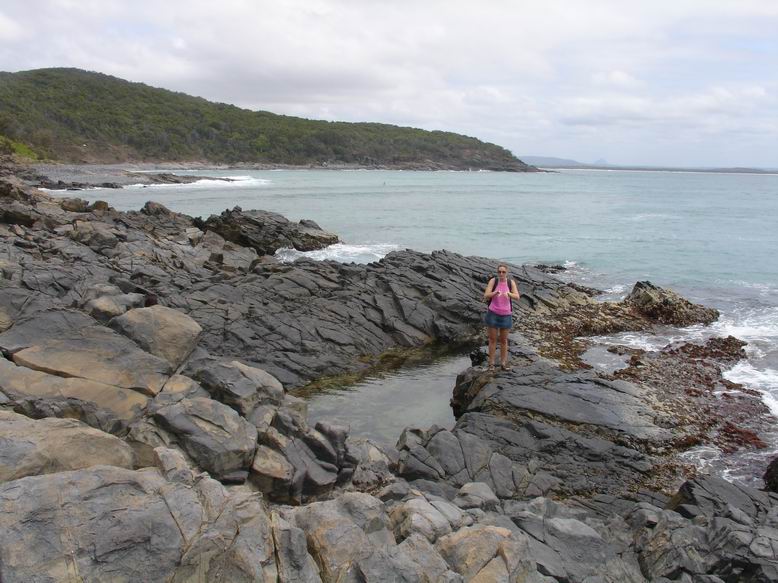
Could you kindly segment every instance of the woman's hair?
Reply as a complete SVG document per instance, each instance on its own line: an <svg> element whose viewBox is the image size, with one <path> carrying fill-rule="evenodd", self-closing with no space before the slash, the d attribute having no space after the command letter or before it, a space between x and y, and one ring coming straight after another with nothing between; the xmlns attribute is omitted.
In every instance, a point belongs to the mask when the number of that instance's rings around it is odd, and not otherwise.
<svg viewBox="0 0 778 583"><path fill-rule="evenodd" d="M497 267L498 272L500 268L505 268L507 272L509 269L507 265L503 263L500 263Z"/></svg>

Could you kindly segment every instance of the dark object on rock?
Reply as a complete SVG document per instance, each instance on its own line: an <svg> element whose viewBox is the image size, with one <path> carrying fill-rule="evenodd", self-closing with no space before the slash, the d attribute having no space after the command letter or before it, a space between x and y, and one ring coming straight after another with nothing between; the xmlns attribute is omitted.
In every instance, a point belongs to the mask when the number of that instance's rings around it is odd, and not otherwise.
<svg viewBox="0 0 778 583"><path fill-rule="evenodd" d="M476 367L484 365L488 359L488 354L481 347L470 352L469 355L471 362L472 366Z"/></svg>
<svg viewBox="0 0 778 583"><path fill-rule="evenodd" d="M646 317L661 324L668 324L678 326L687 326L698 323L709 324L716 320L719 316L718 310L691 303L673 291L655 286L650 281L642 281L636 283L629 295L625 298L624 303L629 305Z"/></svg>
<svg viewBox="0 0 778 583"><path fill-rule="evenodd" d="M775 457L768 466L766 471L763 477L765 484L766 489L773 492L778 493L778 457Z"/></svg>
<svg viewBox="0 0 778 583"><path fill-rule="evenodd" d="M561 273L567 271L567 268L561 265L556 265L538 264L533 267L545 273L554 274Z"/></svg>

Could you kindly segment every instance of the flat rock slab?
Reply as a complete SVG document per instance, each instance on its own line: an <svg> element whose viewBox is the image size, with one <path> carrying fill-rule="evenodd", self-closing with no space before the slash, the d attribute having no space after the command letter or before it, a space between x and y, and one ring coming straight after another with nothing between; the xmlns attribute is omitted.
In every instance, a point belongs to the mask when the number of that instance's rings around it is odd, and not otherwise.
<svg viewBox="0 0 778 583"><path fill-rule="evenodd" d="M58 419L50 418L35 420L13 412L0 410L0 481L8 481L27 476L81 469L96 465L108 465L132 469L133 452L125 442L116 437L72 419Z"/></svg>
<svg viewBox="0 0 778 583"><path fill-rule="evenodd" d="M495 387L485 386L482 392L490 396L474 402L475 410L487 411L491 408L502 409L508 408L547 418L551 422L559 422L598 427L636 439L658 441L673 440L673 432L657 426L654 422L656 414L639 388L629 382L605 380L587 371L567 373L561 371L555 366L541 360L526 367L515 367L511 373L498 375L491 382Z"/></svg>
<svg viewBox="0 0 778 583"><path fill-rule="evenodd" d="M94 423L103 430L114 432L119 431L141 415L148 405L149 398L136 391L80 378L65 378L18 366L0 357L0 391L13 400L38 399L45 401L58 402L65 400L83 403L83 414L89 418L94 414Z"/></svg>
<svg viewBox="0 0 778 583"><path fill-rule="evenodd" d="M585 436L563 428L530 419L510 420L492 414L468 412L457 421L455 430L456 434L467 433L476 436L495 451L501 453L512 461L545 473L553 478L554 490L561 493L586 495L593 491L621 496L637 484L649 478L656 462L654 458L634 449L618 445L605 439Z"/></svg>
<svg viewBox="0 0 778 583"><path fill-rule="evenodd" d="M202 330L199 324L190 317L176 310L158 305L149 307L133 309L111 320L109 326L137 343L143 350L166 360L173 368L177 368L187 357L195 347Z"/></svg>
<svg viewBox="0 0 778 583"><path fill-rule="evenodd" d="M62 310L45 312L19 322L0 336L0 350L10 354L15 362L22 366L63 377L73 377L92 380L107 384L139 391L152 396L158 393L172 372L171 366L167 361L143 351L133 342L110 329L99 324L90 317L78 312Z"/></svg>

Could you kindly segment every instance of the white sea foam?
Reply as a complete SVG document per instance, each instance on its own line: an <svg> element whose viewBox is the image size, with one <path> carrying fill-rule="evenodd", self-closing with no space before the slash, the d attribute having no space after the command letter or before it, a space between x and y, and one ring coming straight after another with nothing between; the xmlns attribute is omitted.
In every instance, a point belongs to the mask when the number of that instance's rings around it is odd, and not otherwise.
<svg viewBox="0 0 778 583"><path fill-rule="evenodd" d="M716 463L721 461L722 453L720 449L711 445L702 445L688 450L679 454L679 459L684 462L693 464L699 470L703 473L708 473Z"/></svg>
<svg viewBox="0 0 778 583"><path fill-rule="evenodd" d="M567 269L571 269L579 266L576 261L568 260L567 260L563 262L563 267Z"/></svg>
<svg viewBox="0 0 778 583"><path fill-rule="evenodd" d="M662 213L641 213L626 218L627 221L636 222L640 222L658 219L666 220L669 219L673 219L677 218L674 215Z"/></svg>
<svg viewBox="0 0 778 583"><path fill-rule="evenodd" d="M762 393L764 401L774 415L778 416L778 370L770 368L760 369L756 368L753 364L748 361L740 361L731 369L723 373L724 378L733 382L739 383L751 388L759 390Z"/></svg>
<svg viewBox="0 0 778 583"><path fill-rule="evenodd" d="M740 287L757 290L761 296L769 295L778 292L778 287L775 286L768 283L758 282L754 282L743 280L728 280L723 283ZM722 282L722 280L718 280L718 284Z"/></svg>
<svg viewBox="0 0 778 583"><path fill-rule="evenodd" d="M621 284L617 284L612 287L605 290L605 293L610 294L622 294L627 291L626 290L626 285Z"/></svg>
<svg viewBox="0 0 778 583"><path fill-rule="evenodd" d="M283 262L291 262L301 258L307 258L317 260L332 260L345 263L351 262L360 263L368 263L379 260L392 251L398 250L399 246L392 244L374 244L354 245L343 243L338 243L316 251L303 252L292 249L279 249L274 256Z"/></svg>
<svg viewBox="0 0 778 583"><path fill-rule="evenodd" d="M125 186L124 188L133 190L142 189L179 189L220 188L243 188L261 186L271 184L271 180L247 176L225 176L223 177L213 177L203 178L191 183L171 184L133 184ZM223 178L228 180L220 180L216 178Z"/></svg>

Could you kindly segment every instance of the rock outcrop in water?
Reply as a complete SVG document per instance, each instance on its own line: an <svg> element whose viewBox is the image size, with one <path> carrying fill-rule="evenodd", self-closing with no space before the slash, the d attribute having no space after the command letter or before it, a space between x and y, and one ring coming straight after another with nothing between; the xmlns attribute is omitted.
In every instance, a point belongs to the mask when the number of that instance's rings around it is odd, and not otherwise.
<svg viewBox="0 0 778 583"><path fill-rule="evenodd" d="M50 198L13 180L0 180L0 432L0 577L3 581L118 580L163 581L522 581L547 582L774 581L778 576L778 496L704 476L686 482L676 454L698 442L752 448L746 434L726 428L728 409L715 409L715 391L722 387L721 364L739 358L742 345L733 339L669 348L659 353L628 352L629 366L609 377L579 367L583 334L650 327L655 322L710 321L712 313L663 290L641 284L625 303L605 304L592 300L590 290L567 285L534 267L512 267L523 296L515 308L522 324L512 343L514 371L490 376L476 367L460 374L453 398L458 417L454 428L406 428L395 448L376 445L330 423L307 424L305 403L286 391L331 375L360 373L396 352L435 342L463 344L480 339L481 291L496 261L448 253L397 252L370 266L308 261L283 264L259 256L317 226L285 224L270 213L231 211L200 223L149 202L141 212L119 213L102 204ZM736 399L740 413L757 410L745 393Z"/></svg>

